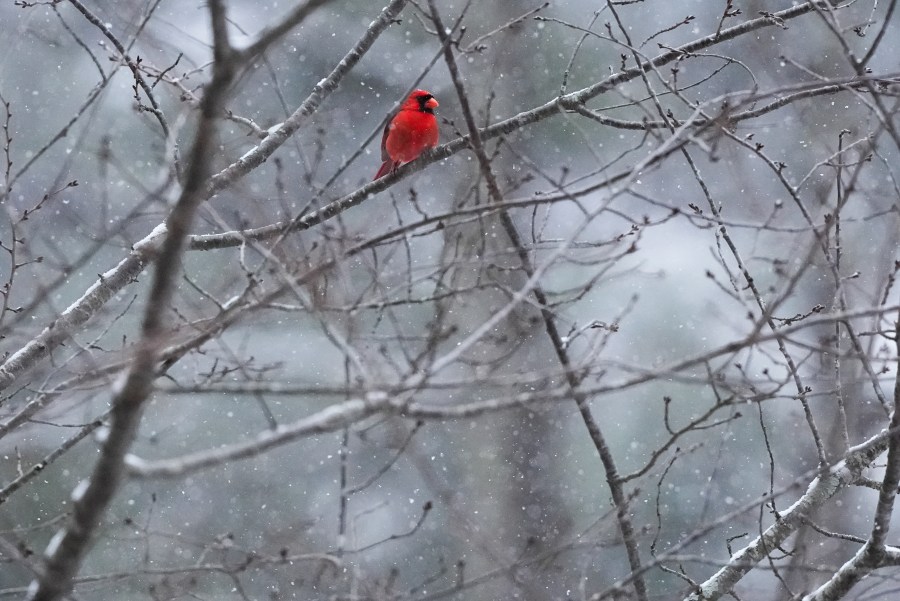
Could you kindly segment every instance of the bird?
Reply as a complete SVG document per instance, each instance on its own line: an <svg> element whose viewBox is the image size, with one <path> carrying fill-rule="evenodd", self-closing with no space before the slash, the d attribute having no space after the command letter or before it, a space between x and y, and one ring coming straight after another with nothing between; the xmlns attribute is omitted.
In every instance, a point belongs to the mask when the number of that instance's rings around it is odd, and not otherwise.
<svg viewBox="0 0 900 601"><path fill-rule="evenodd" d="M415 160L426 149L436 147L440 130L433 110L440 105L433 95L426 90L416 89L406 99L398 112L389 119L384 130L381 146L381 157L383 162L373 180L374 181L395 170L402 164Z"/></svg>

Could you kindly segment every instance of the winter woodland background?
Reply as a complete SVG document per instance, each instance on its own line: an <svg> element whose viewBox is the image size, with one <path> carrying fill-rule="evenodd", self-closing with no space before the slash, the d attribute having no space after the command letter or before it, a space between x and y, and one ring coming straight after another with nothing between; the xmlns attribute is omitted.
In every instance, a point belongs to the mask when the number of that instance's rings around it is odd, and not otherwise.
<svg viewBox="0 0 900 601"><path fill-rule="evenodd" d="M0 199L4 208L0 236L0 599L576 599L892 599L900 585L900 546L890 520L900 477L900 418L895 418L900 217L899 12L896 0L806 3L798 0L588 0L16 1L0 2ZM374 184L383 121L414 86L438 97L442 147Z"/></svg>

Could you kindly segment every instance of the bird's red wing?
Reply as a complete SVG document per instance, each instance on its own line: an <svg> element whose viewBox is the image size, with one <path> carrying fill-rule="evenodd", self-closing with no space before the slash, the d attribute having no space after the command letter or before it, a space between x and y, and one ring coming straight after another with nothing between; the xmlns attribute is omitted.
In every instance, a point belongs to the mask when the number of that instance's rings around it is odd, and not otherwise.
<svg viewBox="0 0 900 601"><path fill-rule="evenodd" d="M381 145L381 159L383 162L392 160L387 151L386 145L391 125L396 116L395 112L387 121L384 130Z"/></svg>
<svg viewBox="0 0 900 601"><path fill-rule="evenodd" d="M373 181L377 180L386 175L393 170L397 168L398 164L390 160L384 161L373 179Z"/></svg>

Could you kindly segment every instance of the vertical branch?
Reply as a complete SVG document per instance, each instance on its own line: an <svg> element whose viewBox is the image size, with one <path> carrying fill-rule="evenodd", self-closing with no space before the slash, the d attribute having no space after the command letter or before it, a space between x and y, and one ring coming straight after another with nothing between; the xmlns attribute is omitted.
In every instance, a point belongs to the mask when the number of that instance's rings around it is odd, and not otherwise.
<svg viewBox="0 0 900 601"><path fill-rule="evenodd" d="M838 160L836 170L836 188L837 200L833 218L834 228L834 243L833 270L835 277L835 298L832 304L838 306L841 311L846 310L845 298L842 293L841 262L843 250L841 242L841 213L846 200L844 192L842 177L844 161ZM834 325L834 359L833 363L835 387L835 393L839 422L837 426L840 433L842 446L841 451L845 453L850 445L847 415L843 393L843 378L841 372L841 323L837 321ZM848 130L842 130L838 136L839 146L839 152L843 153L843 139Z"/></svg>
<svg viewBox="0 0 900 601"><path fill-rule="evenodd" d="M209 0L214 42L214 61L213 78L205 93L201 106L201 116L190 157L185 185L178 201L166 221L167 234L157 261L154 277L143 320L141 338L129 368L113 395L109 431L91 476L76 487L72 495L73 505L72 516L67 525L54 536L47 548L45 570L30 586L28 601L56 601L69 592L96 530L123 477L125 455L136 437L143 407L151 392L158 352L164 342L164 313L172 298L186 237L196 209L204 199L204 185L209 173L215 135L215 119L224 103L224 97L233 77L234 65L227 36L225 10L221 0Z"/></svg>
<svg viewBox="0 0 900 601"><path fill-rule="evenodd" d="M565 373L567 384L592 441L601 458L615 507L618 524L633 575L634 588L639 601L646 601L647 594L639 552L628 510L628 501L611 451L592 413L587 397L580 389L580 378L575 372L549 306L548 299L539 282L535 282L532 291L540 307L541 317L557 358ZM469 144L476 156L482 174L486 181L491 202L502 205L503 197L482 142L481 136L469 104L467 95L458 70L451 45L446 43L447 34L433 0L428 0L431 16L440 39L444 46L445 61L454 84L469 134ZM503 228L515 248L522 267L529 279L533 278L535 272L530 259L513 220L507 210L500 210L499 215Z"/></svg>
<svg viewBox="0 0 900 601"><path fill-rule="evenodd" d="M4 178L0 190L0 202L5 203L10 194L11 182L10 176L13 163L11 157L12 138L10 132L10 124L12 115L10 109L10 102L6 100L0 92L0 103L3 107L5 112L5 117L2 124L3 135L2 144L3 152L5 160L3 161L2 168Z"/></svg>

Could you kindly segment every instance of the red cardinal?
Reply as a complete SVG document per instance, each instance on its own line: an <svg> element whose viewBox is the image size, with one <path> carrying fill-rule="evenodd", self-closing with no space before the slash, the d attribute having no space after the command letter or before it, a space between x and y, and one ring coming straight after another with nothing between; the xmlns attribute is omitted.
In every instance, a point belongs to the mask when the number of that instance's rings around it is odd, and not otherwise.
<svg viewBox="0 0 900 601"><path fill-rule="evenodd" d="M438 124L433 110L440 105L430 92L418 89L412 92L396 114L390 120L385 127L381 147L383 162L374 179L376 180L397 169L400 165L414 160L427 148L431 148L437 145L439 134Z"/></svg>

